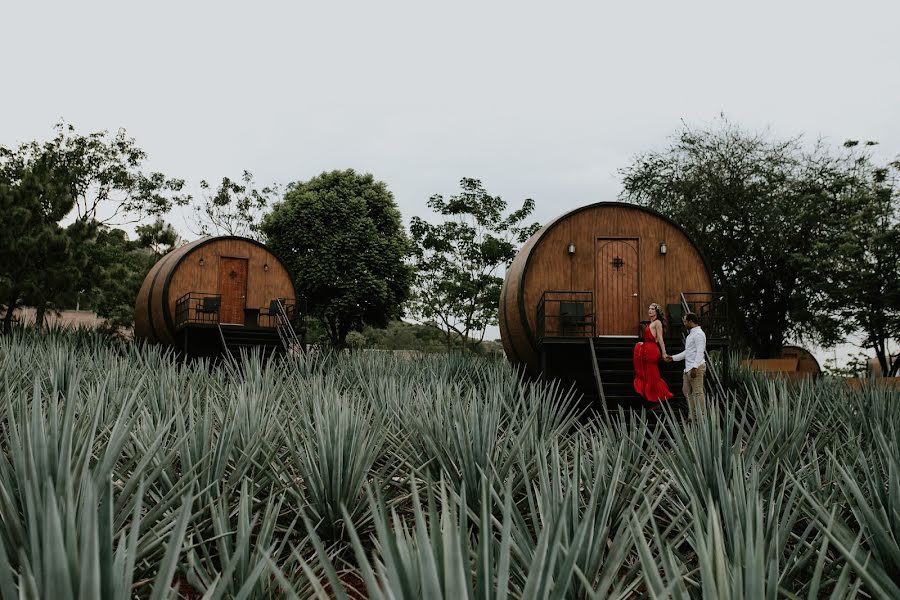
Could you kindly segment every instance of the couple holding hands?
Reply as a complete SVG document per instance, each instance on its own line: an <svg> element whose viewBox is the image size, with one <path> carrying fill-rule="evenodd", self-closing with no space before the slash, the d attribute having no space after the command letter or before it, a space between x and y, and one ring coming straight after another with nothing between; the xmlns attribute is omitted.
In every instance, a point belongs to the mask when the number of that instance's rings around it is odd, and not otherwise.
<svg viewBox="0 0 900 600"><path fill-rule="evenodd" d="M643 398L651 402L660 402L672 398L673 394L661 377L658 364L660 358L666 362L684 361L683 390L689 409L689 419L693 420L702 411L705 400L704 388L706 337L695 314L689 312L683 316L683 323L688 331L684 351L670 357L665 351L663 313L660 304L653 303L649 306L648 315L651 323L643 331L643 341L635 344L633 360L635 372L634 389Z"/></svg>

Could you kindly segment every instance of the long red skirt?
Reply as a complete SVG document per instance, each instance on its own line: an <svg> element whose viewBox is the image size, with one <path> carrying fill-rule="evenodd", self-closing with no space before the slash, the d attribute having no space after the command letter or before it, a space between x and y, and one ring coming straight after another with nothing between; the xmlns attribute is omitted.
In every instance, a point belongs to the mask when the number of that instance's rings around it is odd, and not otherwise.
<svg viewBox="0 0 900 600"><path fill-rule="evenodd" d="M659 402L672 398L673 394L661 377L658 364L661 357L660 350L656 343L640 342L635 345L633 358L633 362L635 371L634 386L635 391L644 399L651 402Z"/></svg>

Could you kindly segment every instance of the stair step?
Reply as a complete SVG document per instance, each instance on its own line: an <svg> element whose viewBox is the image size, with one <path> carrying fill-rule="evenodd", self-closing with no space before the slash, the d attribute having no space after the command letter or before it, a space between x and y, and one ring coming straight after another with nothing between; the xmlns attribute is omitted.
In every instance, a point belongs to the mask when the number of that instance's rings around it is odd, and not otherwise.
<svg viewBox="0 0 900 600"><path fill-rule="evenodd" d="M633 363L634 346L642 339L634 336L592 338L591 342L608 407L611 411L618 406L629 408L653 408L661 405L644 400L636 393L633 386L635 373ZM565 385L575 385L584 395L584 401L594 406L601 406L589 353L582 346L575 344L546 346L546 367L549 376L562 380ZM666 403L676 407L684 401L682 394L683 363L667 363L659 362L660 376L675 396ZM682 339L666 339L666 349L671 355L683 351Z"/></svg>
<svg viewBox="0 0 900 600"><path fill-rule="evenodd" d="M221 326L221 335L226 348L230 354L236 355L248 352L257 351L264 357L268 357L283 350L281 339L276 329L248 328L240 326L231 327Z"/></svg>

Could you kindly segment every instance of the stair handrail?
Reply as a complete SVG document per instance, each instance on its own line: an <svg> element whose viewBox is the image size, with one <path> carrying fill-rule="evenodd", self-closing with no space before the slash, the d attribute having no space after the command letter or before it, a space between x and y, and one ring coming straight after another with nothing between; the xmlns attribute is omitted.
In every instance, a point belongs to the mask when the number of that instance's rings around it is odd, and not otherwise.
<svg viewBox="0 0 900 600"><path fill-rule="evenodd" d="M704 359L707 367L707 371L711 374L711 377L720 395L724 398L725 392L721 380L707 350L704 348ZM680 294L682 306L685 314L692 312L691 309L683 292ZM686 336L683 330L681 335L683 343L686 345Z"/></svg>
<svg viewBox="0 0 900 600"><path fill-rule="evenodd" d="M302 344L291 323L283 303L280 298L277 301L278 311L276 329L283 345L286 351L290 353L290 345L293 344L295 348L302 350ZM282 329L286 330L286 333L283 333Z"/></svg>
<svg viewBox="0 0 900 600"><path fill-rule="evenodd" d="M225 337L224 332L222 328L221 323L217 323L217 328L222 347L228 357L232 362L236 362L234 356L231 351L227 344Z"/></svg>
<svg viewBox="0 0 900 600"><path fill-rule="evenodd" d="M599 365L597 360L593 337L587 339L595 382L603 408L604 414L604 419L609 419L608 406L606 400L601 377L599 369Z"/></svg>

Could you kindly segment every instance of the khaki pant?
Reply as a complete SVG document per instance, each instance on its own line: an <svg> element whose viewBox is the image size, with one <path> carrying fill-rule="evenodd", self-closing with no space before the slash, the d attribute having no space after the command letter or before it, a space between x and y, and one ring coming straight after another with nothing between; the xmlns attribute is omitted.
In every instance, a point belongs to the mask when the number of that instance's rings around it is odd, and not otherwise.
<svg viewBox="0 0 900 600"><path fill-rule="evenodd" d="M688 403L689 417L693 419L703 412L705 408L705 403L704 380L706 369L706 364L704 363L697 367L697 377L691 378L689 370L683 374L683 392Z"/></svg>

